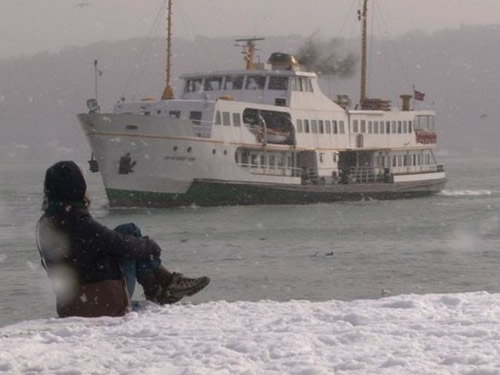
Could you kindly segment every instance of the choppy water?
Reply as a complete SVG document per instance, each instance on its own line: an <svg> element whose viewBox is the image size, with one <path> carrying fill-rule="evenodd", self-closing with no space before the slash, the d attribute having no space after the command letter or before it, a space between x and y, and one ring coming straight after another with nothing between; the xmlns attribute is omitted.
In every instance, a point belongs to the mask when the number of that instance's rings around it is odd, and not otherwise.
<svg viewBox="0 0 500 375"><path fill-rule="evenodd" d="M109 227L132 221L138 223L146 234L157 240L164 249L164 261L169 268L191 275L209 274L213 281L207 290L192 298L193 303L211 300L277 300L306 299L313 300L379 298L383 294L483 291L500 292L500 164L496 158L471 159L447 157L444 161L449 179L446 190L441 194L427 198L391 201L372 201L306 205L157 209L108 209L99 175L88 175L93 215ZM39 260L34 239L35 224L40 215L41 187L45 170L50 163L38 164L3 164L0 171L0 326L22 320L55 316L54 298ZM136 290L135 299L142 298Z"/></svg>

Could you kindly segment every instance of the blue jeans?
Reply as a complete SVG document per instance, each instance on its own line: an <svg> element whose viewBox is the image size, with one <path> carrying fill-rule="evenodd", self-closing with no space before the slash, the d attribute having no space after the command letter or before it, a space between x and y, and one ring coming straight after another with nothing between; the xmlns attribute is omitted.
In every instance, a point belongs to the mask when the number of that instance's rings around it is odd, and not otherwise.
<svg viewBox="0 0 500 375"><path fill-rule="evenodd" d="M158 260L140 260L122 257L119 260L120 264L125 276L128 291L131 299L135 289L136 279L141 285L143 280L151 277L151 275L162 263ZM140 229L135 223L128 223L117 226L114 230L122 234L131 235L138 237L143 237Z"/></svg>

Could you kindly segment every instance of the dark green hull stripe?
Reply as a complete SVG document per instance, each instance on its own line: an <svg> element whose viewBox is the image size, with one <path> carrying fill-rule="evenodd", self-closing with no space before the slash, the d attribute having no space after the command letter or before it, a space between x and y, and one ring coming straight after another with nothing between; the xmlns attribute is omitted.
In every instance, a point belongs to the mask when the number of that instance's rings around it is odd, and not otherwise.
<svg viewBox="0 0 500 375"><path fill-rule="evenodd" d="M201 206L272 204L300 204L370 199L384 200L391 199L419 197L437 193L444 187L444 180L428 181L425 185L421 184L417 185L373 184L372 189L368 184L359 189L360 185L338 185L338 188L322 188L316 185L312 186L305 185L291 189L277 186L256 185L200 181L195 181L185 194L177 194L135 191L116 189L106 189L109 202L112 207L167 207L196 205Z"/></svg>

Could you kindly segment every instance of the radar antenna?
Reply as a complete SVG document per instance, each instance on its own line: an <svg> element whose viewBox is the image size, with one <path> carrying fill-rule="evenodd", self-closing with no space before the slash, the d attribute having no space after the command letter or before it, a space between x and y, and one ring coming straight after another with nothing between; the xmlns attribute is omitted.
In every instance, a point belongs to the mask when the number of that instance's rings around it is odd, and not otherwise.
<svg viewBox="0 0 500 375"><path fill-rule="evenodd" d="M259 38L253 37L255 38L244 38L234 40L239 44L234 44L243 48L242 54L244 55L244 59L246 62L246 70L255 70L255 58L256 46L255 42L257 41L266 40L263 38Z"/></svg>

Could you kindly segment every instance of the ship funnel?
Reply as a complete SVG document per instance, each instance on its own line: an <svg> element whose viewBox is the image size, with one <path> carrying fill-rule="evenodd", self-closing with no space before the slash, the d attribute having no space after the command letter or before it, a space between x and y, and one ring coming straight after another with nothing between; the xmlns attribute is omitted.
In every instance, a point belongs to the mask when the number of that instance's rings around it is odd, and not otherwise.
<svg viewBox="0 0 500 375"><path fill-rule="evenodd" d="M289 54L279 52L275 52L271 54L267 63L271 65L273 70L293 70L299 67L300 65L297 59L293 56Z"/></svg>
<svg viewBox="0 0 500 375"><path fill-rule="evenodd" d="M411 110L410 105L411 100L413 96L412 95L404 94L405 95L400 95L400 97L402 101L402 111L409 111Z"/></svg>

